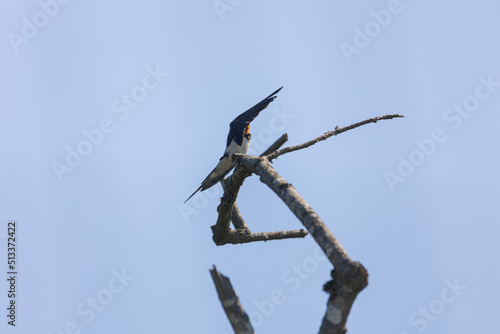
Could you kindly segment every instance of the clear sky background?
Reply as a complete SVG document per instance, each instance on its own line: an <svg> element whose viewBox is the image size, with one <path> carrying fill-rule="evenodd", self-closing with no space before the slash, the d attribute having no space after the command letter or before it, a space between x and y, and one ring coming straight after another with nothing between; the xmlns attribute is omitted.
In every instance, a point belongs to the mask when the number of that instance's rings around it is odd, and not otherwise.
<svg viewBox="0 0 500 334"><path fill-rule="evenodd" d="M317 333L329 298L321 289L333 267L319 255L313 238L217 247L210 238L221 190L219 185L182 204L217 163L224 150L229 121L284 84L279 96L252 124L252 153L260 153L284 132L289 134L289 144L298 144L335 128L387 113L402 113L405 118L371 124L278 159L273 167L300 192L356 261L360 261L369 271L369 286L357 297L347 324L350 333L492 333L498 330L496 311L500 310L499 228L500 20L499 1L310 1L148 1L144 2L100 1L1 1L0 77L0 269L0 333L232 333L208 271L215 264L232 282L258 333ZM253 232L303 228L300 223L271 191L254 176L246 180L237 202ZM17 328L7 325L7 222L17 219Z"/></svg>

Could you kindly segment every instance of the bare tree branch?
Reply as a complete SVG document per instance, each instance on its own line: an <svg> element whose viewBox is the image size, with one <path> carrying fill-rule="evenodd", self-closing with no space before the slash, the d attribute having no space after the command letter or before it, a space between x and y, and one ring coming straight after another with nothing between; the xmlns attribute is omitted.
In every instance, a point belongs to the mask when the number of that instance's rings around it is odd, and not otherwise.
<svg viewBox="0 0 500 334"><path fill-rule="evenodd" d="M330 294L327 306L327 310L322 322L320 329L319 334L329 334L333 333L343 334L347 332L345 325L351 308L358 293L368 285L368 274L366 270L359 262L354 262L355 266L348 275L342 276L337 275L336 270L332 270L332 280L325 284L326 291Z"/></svg>
<svg viewBox="0 0 500 334"><path fill-rule="evenodd" d="M248 316L242 306L233 288L229 279L217 271L215 266L210 271L211 275L215 285L220 300L223 308L236 334L253 334L255 333Z"/></svg>
<svg viewBox="0 0 500 334"><path fill-rule="evenodd" d="M288 137L287 133L285 133L272 144L268 149L263 152L260 156L265 156L270 154L274 152L280 148L288 139Z"/></svg>
<svg viewBox="0 0 500 334"><path fill-rule="evenodd" d="M361 264L350 259L343 247L321 220L316 213L291 184L281 177L271 165L267 157L248 156L241 154L235 154L231 158L246 169L259 175L261 180L279 196L302 223L320 246L335 268L335 281L337 288L330 296L327 310L320 333L346 333L345 325L353 302L357 295L368 283L368 273Z"/></svg>
<svg viewBox="0 0 500 334"><path fill-rule="evenodd" d="M218 218L216 224L211 227L213 232L213 240L217 245L224 244L224 241L228 238L230 231L230 222L234 204L240 188L247 177L252 175L243 168L237 167L234 171L231 176L225 179L221 183L223 184L224 192L217 210L218 214Z"/></svg>
<svg viewBox="0 0 500 334"><path fill-rule="evenodd" d="M345 267L353 262L350 259L342 246L324 224L319 217L305 200L300 195L293 186L280 176L265 157L247 156L243 154L233 154L232 159L246 169L255 173L260 176L260 180L271 188L277 194L304 225L321 247L331 262L336 267Z"/></svg>
<svg viewBox="0 0 500 334"><path fill-rule="evenodd" d="M237 205L237 203L235 200L233 207L233 208L231 216L231 220L233 223L234 228L238 230L243 230L246 232L251 233L251 232L241 214Z"/></svg>
<svg viewBox="0 0 500 334"><path fill-rule="evenodd" d="M227 243L237 244L253 242L257 241L261 241L278 240L292 238L301 238L306 237L308 233L303 229L291 231L282 231L262 233L252 233L246 224L239 210L236 202L235 201L233 208L231 219L233 223L235 230L231 230L229 234L230 235L229 239Z"/></svg>
<svg viewBox="0 0 500 334"><path fill-rule="evenodd" d="M261 241L281 240L285 239L298 238L303 238L307 236L308 232L303 229L299 229L301 230L283 231L270 232L258 233L254 233L248 232L244 230L231 230L228 235L223 244L240 244Z"/></svg>
<svg viewBox="0 0 500 334"><path fill-rule="evenodd" d="M270 161L284 154L306 148L315 144L320 141L322 141L339 134L370 123L375 123L380 120L386 120L401 117L405 117L398 114L392 114L388 115L371 118L348 126L341 128L337 126L334 130L326 132L326 133L316 138L300 144L292 146L286 147L271 154L267 156L268 160Z"/></svg>

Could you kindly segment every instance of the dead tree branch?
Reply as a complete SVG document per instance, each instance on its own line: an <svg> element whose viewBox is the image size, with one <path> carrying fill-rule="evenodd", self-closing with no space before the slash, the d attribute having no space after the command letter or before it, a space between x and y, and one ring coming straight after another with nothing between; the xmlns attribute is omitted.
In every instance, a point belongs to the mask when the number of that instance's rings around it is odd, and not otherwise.
<svg viewBox="0 0 500 334"><path fill-rule="evenodd" d="M285 133L277 140L266 150L259 156L265 156L270 154L276 151L288 140L288 136L287 133Z"/></svg>
<svg viewBox="0 0 500 334"><path fill-rule="evenodd" d="M217 271L215 266L210 271L211 275L215 285L220 300L223 308L236 334L253 334L255 333L248 316L242 306L233 288L229 279Z"/></svg>
<svg viewBox="0 0 500 334"><path fill-rule="evenodd" d="M365 268L358 262L351 260L343 247L321 220L316 213L291 184L281 177L271 165L266 157L247 156L240 154L234 154L233 160L248 170L260 176L260 180L277 194L303 224L319 245L335 268L335 288L330 294L327 311L321 328L320 333L346 333L345 324L352 305L357 295L368 283L368 274Z"/></svg>
<svg viewBox="0 0 500 334"><path fill-rule="evenodd" d="M308 232L303 229L299 229L301 230L282 231L259 233L254 233L248 232L244 230L231 230L228 235L226 239L224 244L240 244L261 241L279 240L295 238L303 238L307 236Z"/></svg>

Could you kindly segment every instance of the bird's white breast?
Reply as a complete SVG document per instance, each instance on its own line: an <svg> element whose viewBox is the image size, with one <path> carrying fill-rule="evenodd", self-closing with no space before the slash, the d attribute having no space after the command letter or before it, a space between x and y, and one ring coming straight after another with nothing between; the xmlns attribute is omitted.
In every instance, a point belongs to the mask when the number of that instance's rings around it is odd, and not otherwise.
<svg viewBox="0 0 500 334"><path fill-rule="evenodd" d="M226 149L225 152L229 157L235 153L239 153L246 154L248 150L250 144L250 140L246 137L243 138L242 146L239 146L233 139L230 144Z"/></svg>

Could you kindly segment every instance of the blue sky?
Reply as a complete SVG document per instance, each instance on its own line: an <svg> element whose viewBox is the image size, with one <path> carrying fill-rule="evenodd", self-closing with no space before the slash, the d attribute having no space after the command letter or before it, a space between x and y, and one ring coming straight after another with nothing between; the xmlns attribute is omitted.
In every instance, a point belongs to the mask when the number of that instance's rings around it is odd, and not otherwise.
<svg viewBox="0 0 500 334"><path fill-rule="evenodd" d="M230 326L221 307L208 271L213 265L230 278L258 333L316 333L324 315L328 296L320 290L332 268L318 252L313 238L219 247L212 243L210 226L215 224L220 185L184 202L216 164L223 152L230 120L284 84L276 100L252 124L252 153L259 154L285 131L291 144L298 144L335 128L387 113L402 113L405 118L371 124L275 160L274 168L302 194L356 261L360 261L370 273L369 286L357 297L347 325L351 333L392 333L396 334L492 332L498 327L491 311L500 308L498 256L500 163L498 152L500 91L499 3L495 1L439 3L428 1L244 1L240 0L119 2L43 0L1 2L0 148L2 156L0 189L0 259L3 277L7 277L7 223L17 220L17 329L7 324L7 280L0 282L1 333L232 333ZM253 232L302 228L300 222L256 176L246 179L237 204Z"/></svg>

